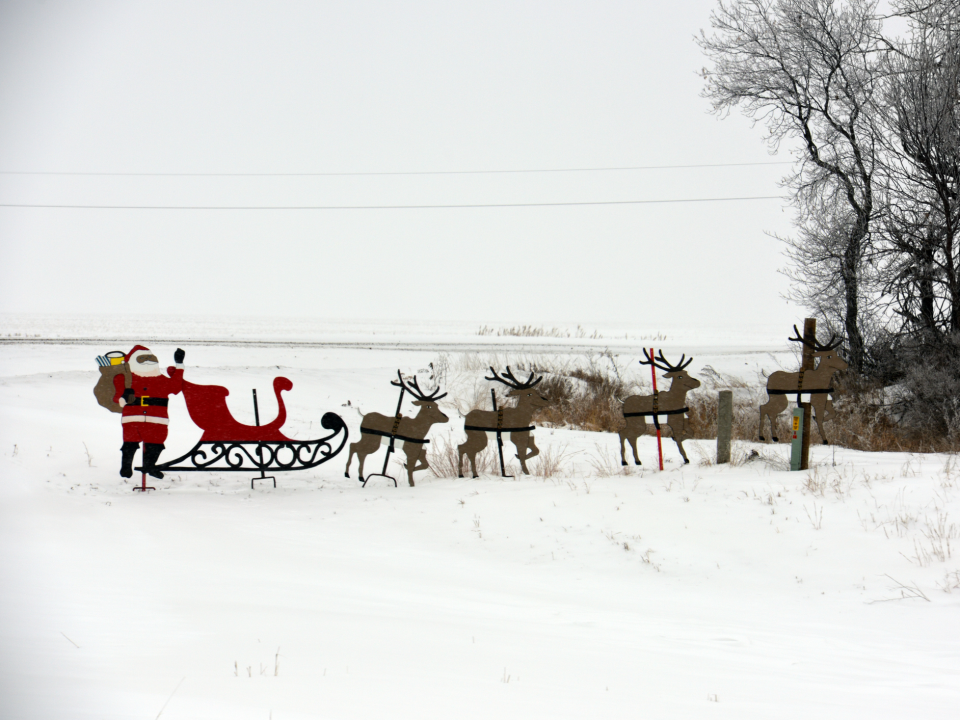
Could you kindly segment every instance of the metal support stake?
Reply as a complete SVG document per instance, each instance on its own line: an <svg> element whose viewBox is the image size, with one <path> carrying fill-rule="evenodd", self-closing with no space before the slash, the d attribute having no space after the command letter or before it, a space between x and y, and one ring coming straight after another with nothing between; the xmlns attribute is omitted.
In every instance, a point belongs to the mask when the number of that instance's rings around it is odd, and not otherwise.
<svg viewBox="0 0 960 720"><path fill-rule="evenodd" d="M658 415L654 415L654 422L656 430L657 443L658 447L659 466L659 470L663 472L663 459L661 433ZM656 368L652 363L651 368L653 387L655 402L657 397L657 391ZM654 358L654 348L650 348L650 357Z"/></svg>
<svg viewBox="0 0 960 720"><path fill-rule="evenodd" d="M506 476L505 471L505 467L503 455L503 443L501 431L498 427L496 434L501 473L501 477L515 477L513 476ZM493 411L497 413L497 405L496 401L495 390L491 388L491 395L492 399Z"/></svg>
<svg viewBox="0 0 960 720"><path fill-rule="evenodd" d="M155 487L149 486L146 485L146 470L144 458L145 458L145 441L141 443L141 460L143 467L141 486L132 488L135 491L146 492L149 490L155 490Z"/></svg>
<svg viewBox="0 0 960 720"><path fill-rule="evenodd" d="M361 480L363 488L372 476L382 476L393 480L396 488L398 486L397 479L386 474L391 453L393 453L396 436L391 434L389 445L388 444L382 472L379 474L369 474ZM402 406L403 397L406 390L405 386L401 385L401 390L395 415L395 418L399 418ZM396 385L398 383L392 383Z"/></svg>
<svg viewBox="0 0 960 720"><path fill-rule="evenodd" d="M255 423L258 428L260 426L257 395L256 388L252 390L255 418ZM265 476L265 471L261 466L260 473L260 480L271 479L273 482L273 487L276 488L276 478L273 476ZM261 465L263 464L262 451L262 446L258 443L256 451ZM254 489L254 483L257 478L251 478L251 489Z"/></svg>

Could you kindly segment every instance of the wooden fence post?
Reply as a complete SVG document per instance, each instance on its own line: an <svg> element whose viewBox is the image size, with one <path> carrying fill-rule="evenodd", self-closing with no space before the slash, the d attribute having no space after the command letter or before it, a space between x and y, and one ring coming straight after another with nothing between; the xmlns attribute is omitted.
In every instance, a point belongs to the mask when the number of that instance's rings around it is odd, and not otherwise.
<svg viewBox="0 0 960 720"><path fill-rule="evenodd" d="M719 390L717 428L717 464L730 463L733 411L733 394L731 390Z"/></svg>
<svg viewBox="0 0 960 720"><path fill-rule="evenodd" d="M814 369L814 346L816 342L816 320L812 318L806 318L804 322L801 373ZM812 409L810 403L801 403L800 406L803 410L803 432L802 439L800 469L805 470L809 468L810 434Z"/></svg>

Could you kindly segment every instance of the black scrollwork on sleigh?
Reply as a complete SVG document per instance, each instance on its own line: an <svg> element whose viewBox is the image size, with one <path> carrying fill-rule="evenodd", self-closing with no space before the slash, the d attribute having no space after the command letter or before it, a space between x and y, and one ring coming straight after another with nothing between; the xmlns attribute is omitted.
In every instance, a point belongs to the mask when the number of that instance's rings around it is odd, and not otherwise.
<svg viewBox="0 0 960 720"><path fill-rule="evenodd" d="M303 470L316 467L334 457L343 449L348 437L348 431L342 418L329 411L322 416L321 426L331 433L322 438L310 440L291 439L279 431L286 418L286 411L281 392L292 388L292 383L284 377L274 379L274 389L278 404L278 416L274 421L260 426L255 390L254 405L257 423L254 427L240 423L233 418L224 401L229 392L225 387L198 385L184 381L183 390L188 412L196 425L204 431L200 441L189 451L183 455L160 465L155 468L165 472L243 472L260 471L260 479L267 479L264 472Z"/></svg>
<svg viewBox="0 0 960 720"><path fill-rule="evenodd" d="M318 466L335 456L342 450L347 438L346 427L340 417L332 413L325 413L320 424L333 432L326 437L314 440L252 441L201 441L188 452L180 457L158 466L163 471L187 472L198 471L237 472L255 470L302 470Z"/></svg>

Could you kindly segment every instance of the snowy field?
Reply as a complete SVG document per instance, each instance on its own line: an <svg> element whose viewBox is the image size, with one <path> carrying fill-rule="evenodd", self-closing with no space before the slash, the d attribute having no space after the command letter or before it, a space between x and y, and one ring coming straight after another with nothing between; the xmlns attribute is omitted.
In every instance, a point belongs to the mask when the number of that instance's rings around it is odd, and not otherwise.
<svg viewBox="0 0 960 720"><path fill-rule="evenodd" d="M278 475L278 486L250 486L248 474L174 474L152 482L158 491L143 497L119 476L120 422L93 399L96 354L131 346L129 329L83 327L72 333L5 318L0 333L0 718L258 718L854 718L956 718L960 705L960 467L953 456L862 453L817 446L813 471L786 473L788 448L741 444L734 453L741 459L757 448L761 458L720 468L710 463L714 442L687 443L692 463L684 468L672 441L665 441L666 469L657 472L655 439L641 440L643 467L621 472L615 435L542 429L535 434L544 458L562 459L557 472L544 478L542 459L531 460L532 477L461 479L418 473L416 488L344 478L345 453L314 470ZM314 329L274 327L273 339L311 341L311 346L246 346L227 339L259 336L209 324L171 336L187 341L186 379L230 387L228 402L236 419L253 424L250 389L257 388L265 421L277 414L270 383L277 374L290 378L288 435L307 440L325 411L341 413L355 440L362 410L392 413L397 397L388 380L436 362L442 347L451 363L481 340L506 358L512 344L526 352L585 353L615 344L622 361L635 363L644 333L610 330L591 342L479 337L462 328L342 330L318 336ZM706 365L753 379L757 368L791 363L783 332L731 342L717 336L697 346L678 335L656 345L697 355L691 373ZM179 395L171 400L171 430L164 459L187 451L199 437ZM429 437L462 442L462 418L444 401L449 420ZM166 367L177 345L150 342ZM125 340L84 343L83 336ZM367 461L379 470L383 451Z"/></svg>

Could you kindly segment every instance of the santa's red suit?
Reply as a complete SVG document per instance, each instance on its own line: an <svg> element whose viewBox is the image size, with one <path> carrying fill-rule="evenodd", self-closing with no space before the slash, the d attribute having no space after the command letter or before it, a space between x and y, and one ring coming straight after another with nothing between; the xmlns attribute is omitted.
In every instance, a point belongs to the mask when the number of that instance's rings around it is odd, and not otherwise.
<svg viewBox="0 0 960 720"><path fill-rule="evenodd" d="M183 378L183 351L178 349L176 356L177 364L167 369L169 377L162 374L157 358L145 347L137 345L125 357L132 374L132 388L125 388L125 374L118 374L114 379L115 390L114 401L122 406L123 456L121 475L130 478L132 457L140 443L144 443L144 468L153 467L164 446L168 431L168 397L181 393ZM151 472L151 476L162 477L159 471Z"/></svg>

